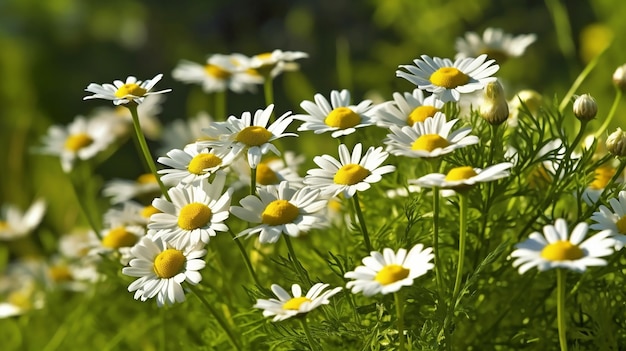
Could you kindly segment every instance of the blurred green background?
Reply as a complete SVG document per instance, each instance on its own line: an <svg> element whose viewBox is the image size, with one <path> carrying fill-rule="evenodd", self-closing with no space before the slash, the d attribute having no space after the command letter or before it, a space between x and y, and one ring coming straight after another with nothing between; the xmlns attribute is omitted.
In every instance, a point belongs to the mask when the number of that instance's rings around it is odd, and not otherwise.
<svg viewBox="0 0 626 351"><path fill-rule="evenodd" d="M626 62L626 21L626 2L615 0L574 1L434 0L328 0L192 1L0 0L0 173L0 203L10 202L25 207L38 195L53 200L46 217L47 227L60 234L72 227L79 215L70 187L60 168L58 159L29 153L51 124L67 124L79 114L88 115L94 108L108 104L100 100L83 101L85 87L91 82L104 83L134 75L141 79L151 78L159 72L165 75L158 88L171 88L160 116L163 124L192 115L206 107L207 100L198 86L186 85L171 79L171 71L181 58L202 63L208 54L238 52L251 55L276 49L305 51L311 56L300 62L302 71L279 76L275 83L277 109L299 111L299 103L319 92L327 96L332 89L350 88L355 100L372 97L389 100L393 91L409 91L414 87L406 81L395 77L396 66L409 63L422 54L454 58L454 41L468 31L482 32L486 27L499 27L512 34L537 33L538 39L522 57L505 62L498 75L506 82L508 98L521 89L533 88L549 99L562 97L587 62L610 41L610 46L578 93L591 93L599 102L599 117L608 112L614 95L610 77L616 67ZM104 180L114 177L134 177L141 168L131 142L129 148L124 148L98 169ZM265 106L260 88L257 94L228 95L228 112L235 115ZM619 110L615 125L623 124L624 116Z"/></svg>

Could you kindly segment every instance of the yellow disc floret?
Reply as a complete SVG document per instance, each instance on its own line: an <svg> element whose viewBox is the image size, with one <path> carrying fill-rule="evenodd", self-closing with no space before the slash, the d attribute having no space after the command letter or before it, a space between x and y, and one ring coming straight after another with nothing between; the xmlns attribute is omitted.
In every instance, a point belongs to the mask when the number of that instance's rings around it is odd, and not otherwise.
<svg viewBox="0 0 626 351"><path fill-rule="evenodd" d="M222 159L218 156L208 153L203 153L195 156L190 162L187 168L189 172L198 175L205 174L205 169L213 168L218 166L222 163Z"/></svg>
<svg viewBox="0 0 626 351"><path fill-rule="evenodd" d="M313 301L306 297L294 297L284 303L282 307L285 310L299 310L300 306L305 302L309 302Z"/></svg>
<svg viewBox="0 0 626 351"><path fill-rule="evenodd" d="M584 256L584 252L577 246L566 240L561 240L549 244L544 247L540 253L541 257L547 260L552 261L557 261L576 260L581 258Z"/></svg>
<svg viewBox="0 0 626 351"><path fill-rule="evenodd" d="M178 218L178 226L183 229L187 230L191 230L196 229L203 227L208 224L211 219L212 215L212 211L207 205L200 203L190 203L181 208Z"/></svg>
<svg viewBox="0 0 626 351"><path fill-rule="evenodd" d="M162 212L152 205L148 205L143 208L140 213L143 218L150 218L152 215L157 213L161 213Z"/></svg>
<svg viewBox="0 0 626 351"><path fill-rule="evenodd" d="M333 179L334 183L342 185L354 185L362 181L372 173L369 170L357 164L347 164L340 168L335 175Z"/></svg>
<svg viewBox="0 0 626 351"><path fill-rule="evenodd" d="M124 227L116 227L118 228L111 229L102 240L102 245L108 248L117 249L123 247L130 247L134 245L138 241L138 237L134 234L130 232Z"/></svg>
<svg viewBox="0 0 626 351"><path fill-rule="evenodd" d="M141 174L137 179L137 183L142 184L158 183L157 182L156 177L151 173Z"/></svg>
<svg viewBox="0 0 626 351"><path fill-rule="evenodd" d="M360 115L355 112L351 109L347 107L339 107L332 110L327 116L324 121L325 124L331 127L342 129L345 129L353 127L357 125L362 121Z"/></svg>
<svg viewBox="0 0 626 351"><path fill-rule="evenodd" d="M127 83L118 88L114 95L118 98L123 99L121 98L136 97L143 97L147 92L147 90L134 83Z"/></svg>
<svg viewBox="0 0 626 351"><path fill-rule="evenodd" d="M409 276L410 270L403 267L403 266L395 264L390 264L382 268L375 276L375 280L382 285L386 285L391 284L404 279Z"/></svg>
<svg viewBox="0 0 626 351"><path fill-rule="evenodd" d="M64 144L64 149L75 152L79 150L92 144L94 140L86 133L79 133L75 134L69 135Z"/></svg>
<svg viewBox="0 0 626 351"><path fill-rule="evenodd" d="M436 149L440 148L444 148L450 145L447 139L444 138L438 134L424 134L417 138L412 144L411 149L417 151L426 151L431 152Z"/></svg>
<svg viewBox="0 0 626 351"><path fill-rule="evenodd" d="M256 171L256 183L260 185L271 185L279 183L279 179L277 175L267 164L262 162L263 163L258 164Z"/></svg>
<svg viewBox="0 0 626 351"><path fill-rule="evenodd" d="M617 227L619 233L624 234L626 234L626 216L622 216L616 223L616 227Z"/></svg>
<svg viewBox="0 0 626 351"><path fill-rule="evenodd" d="M423 122L429 117L434 117L435 113L440 111L439 109L433 106L423 105L417 107L410 112L407 119L407 124L411 126L418 122Z"/></svg>
<svg viewBox="0 0 626 351"><path fill-rule="evenodd" d="M299 208L286 200L278 199L280 200L275 200L269 203L264 210L261 215L262 223L273 226L281 225L293 222L297 218L299 214Z"/></svg>
<svg viewBox="0 0 626 351"><path fill-rule="evenodd" d="M269 141L272 135L266 128L259 126L249 126L240 131L237 135L235 139L237 141L245 144L248 146L259 146L264 144Z"/></svg>
<svg viewBox="0 0 626 351"><path fill-rule="evenodd" d="M186 258L182 252L182 251L174 249L166 249L155 257L153 269L158 277L166 279L171 278L175 276L182 271L183 271L186 260Z"/></svg>
<svg viewBox="0 0 626 351"><path fill-rule="evenodd" d="M608 165L603 165L595 169L594 174L594 179L589 186L591 188L596 190L603 189L607 186L610 181L615 174L616 170L612 167Z"/></svg>
<svg viewBox="0 0 626 351"><path fill-rule="evenodd" d="M456 68L452 67L442 67L433 73L429 78L430 82L434 85L445 88L452 89L469 83L470 77Z"/></svg>
<svg viewBox="0 0 626 351"><path fill-rule="evenodd" d="M230 77L232 73L216 65L210 64L204 65L205 73L210 76L221 80L225 80L229 78Z"/></svg>
<svg viewBox="0 0 626 351"><path fill-rule="evenodd" d="M477 175L477 174L471 166L464 166L460 167L456 167L451 169L447 174L445 178L446 181L459 181L468 179L473 177Z"/></svg>

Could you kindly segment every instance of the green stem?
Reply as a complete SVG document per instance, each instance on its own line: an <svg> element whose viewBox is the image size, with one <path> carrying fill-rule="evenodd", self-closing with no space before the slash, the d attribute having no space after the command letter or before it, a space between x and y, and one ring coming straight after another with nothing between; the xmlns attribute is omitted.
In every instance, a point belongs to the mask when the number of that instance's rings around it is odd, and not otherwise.
<svg viewBox="0 0 626 351"><path fill-rule="evenodd" d="M157 172L156 166L152 157L145 138L142 131L137 111L137 104L133 103L129 103L124 105L130 110L133 122L135 133L140 147L140 151L142 154L149 167L151 172L155 177L164 196L168 201L171 201L167 189L161 180L159 175Z"/></svg>
<svg viewBox="0 0 626 351"><path fill-rule="evenodd" d="M454 288L452 298L452 304L451 308L453 312L454 311L460 291L462 277L465 252L466 237L467 227L467 196L463 194L459 194L459 199L460 213L459 246L458 261L457 265L457 269Z"/></svg>
<svg viewBox="0 0 626 351"><path fill-rule="evenodd" d="M256 193L256 177L257 169L255 168L251 168L250 181L250 195L255 195Z"/></svg>
<svg viewBox="0 0 626 351"><path fill-rule="evenodd" d="M233 331L228 324L224 318L202 295L201 291L195 286L188 284L187 286L191 292L195 294L216 320L220 326L226 333L232 346L237 350L242 350L237 340Z"/></svg>
<svg viewBox="0 0 626 351"><path fill-rule="evenodd" d="M226 120L226 116L227 94L227 90L226 90L214 93L214 111L216 120Z"/></svg>
<svg viewBox="0 0 626 351"><path fill-rule="evenodd" d="M229 232L233 238L239 249L244 260L244 261L249 273L259 288L263 288L257 276L246 250L241 242L229 228Z"/></svg>
<svg viewBox="0 0 626 351"><path fill-rule="evenodd" d="M273 79L269 73L265 78L264 81L264 93L266 106L268 106L274 103L273 84Z"/></svg>
<svg viewBox="0 0 626 351"><path fill-rule="evenodd" d="M80 207L82 213L87 220L90 227L99 239L102 239L101 227L98 221L96 221L92 215L94 211L93 212L92 200L85 198L93 194L85 184L91 179L91 174L89 166L86 162L78 161L75 168L70 175L71 184ZM83 169L87 169L89 171L84 171ZM95 212L99 215L98 211Z"/></svg>
<svg viewBox="0 0 626 351"><path fill-rule="evenodd" d="M563 56L569 60L574 56L574 44L572 38L571 27L567 11L564 5L558 0L545 0L546 6L552 17L554 23L557 36L557 42Z"/></svg>
<svg viewBox="0 0 626 351"><path fill-rule="evenodd" d="M302 267L297 257L289 236L290 235L283 234L282 236L284 237L286 242L289 254L291 257L292 262L295 270L298 274L300 276L301 280L304 284L304 282L310 283L307 277L302 270Z"/></svg>
<svg viewBox="0 0 626 351"><path fill-rule="evenodd" d="M557 270L557 308L558 330L560 349L562 351L567 351L568 349L567 345L566 328L566 320L565 316L566 308L565 304L566 292L566 270L559 268Z"/></svg>
<svg viewBox="0 0 626 351"><path fill-rule="evenodd" d="M400 291L394 292L394 298L396 307L397 323L397 327L399 335L399 344L398 351L405 351L404 323L404 315L403 317L404 309L404 304L402 300Z"/></svg>
<svg viewBox="0 0 626 351"><path fill-rule="evenodd" d="M301 324L305 334L310 347L312 351L318 350L317 344L313 338L311 333L305 316L301 317L303 318L299 318L299 320Z"/></svg>
<svg viewBox="0 0 626 351"><path fill-rule="evenodd" d="M439 216L440 196L438 187L432 187L433 195L433 245L435 265L435 272L438 294L439 292L440 302L444 300L443 295L443 285L444 287L443 278L443 269L441 263L440 253L439 246Z"/></svg>
<svg viewBox="0 0 626 351"><path fill-rule="evenodd" d="M558 111L562 114L569 103L573 95L593 69L594 69L603 53L606 51L606 47L604 50L600 52L597 56L592 59L578 76L564 97L559 105Z"/></svg>
<svg viewBox="0 0 626 351"><path fill-rule="evenodd" d="M364 242L367 252L371 252L372 248L368 232L362 211L360 205L359 200L358 193L355 193L353 197L353 202L355 209L356 214L358 218L359 224L361 228L364 239Z"/></svg>
<svg viewBox="0 0 626 351"><path fill-rule="evenodd" d="M609 126L612 121L620 101L622 96L622 90L616 87L616 94L612 105L608 115L604 122L600 127L594 134L594 138L599 138Z"/></svg>

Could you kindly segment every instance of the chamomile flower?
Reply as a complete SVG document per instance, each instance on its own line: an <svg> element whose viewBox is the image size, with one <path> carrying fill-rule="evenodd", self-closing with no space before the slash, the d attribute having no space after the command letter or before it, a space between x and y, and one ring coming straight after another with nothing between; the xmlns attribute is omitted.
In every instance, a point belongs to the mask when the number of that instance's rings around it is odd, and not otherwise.
<svg viewBox="0 0 626 351"><path fill-rule="evenodd" d="M161 190L158 184L155 176L151 173L148 173L139 175L135 180L119 179L113 179L104 184L103 195L107 197L111 197L110 201L114 204L120 203L142 197L151 199L161 194Z"/></svg>
<svg viewBox="0 0 626 351"><path fill-rule="evenodd" d="M161 238L178 246L194 245L201 243L207 244L211 236L215 236L219 232L227 231L228 227L223 223L229 216L229 209L232 193L232 188L222 193L226 176L222 173L217 173L213 183L203 182L199 184L186 187L180 185L167 190L172 202L156 197L151 204L161 212L152 215L148 228L156 231L154 238Z"/></svg>
<svg viewBox="0 0 626 351"><path fill-rule="evenodd" d="M591 220L595 222L590 227L591 229L598 230L610 230L614 239L616 240L616 249L620 249L626 245L626 191L620 191L617 198L611 198L609 201L611 208L601 205L599 207L599 211L592 213Z"/></svg>
<svg viewBox="0 0 626 351"><path fill-rule="evenodd" d="M34 201L26 211L23 211L16 206L9 204L3 204L0 214L0 241L4 241L13 240L27 235L33 231L40 223L46 211L46 204L42 198Z"/></svg>
<svg viewBox="0 0 626 351"><path fill-rule="evenodd" d="M373 118L379 127L389 128L391 126L399 126L397 127L411 126L418 122L424 122L428 117L432 117L443 109L444 103L434 95L429 96L425 98L422 90L418 89L414 89L412 93L393 93L393 101L385 103L373 112Z"/></svg>
<svg viewBox="0 0 626 351"><path fill-rule="evenodd" d="M461 94L470 93L484 88L484 85L494 79L492 75L498 71L499 67L494 60L487 60L487 55L483 54L475 58L464 58L458 59L453 62L449 59L444 59L437 57L432 58L426 55L422 55L420 59L414 60L415 65L402 65L398 68L405 68L408 72L396 70L396 76L404 78L412 83L416 84L418 88L431 92L444 102L455 101L459 101Z"/></svg>
<svg viewBox="0 0 626 351"><path fill-rule="evenodd" d="M291 151L286 151L284 155L285 160L271 155L262 159L262 160L257 166L255 174L257 186L277 185L284 181L288 181L292 187L302 187L303 178L297 172L298 167L304 159L302 155L297 155ZM250 168L246 160L240 158L231 165L230 169L237 173L238 179L230 186L237 188L250 185Z"/></svg>
<svg viewBox="0 0 626 351"><path fill-rule="evenodd" d="M232 148L232 152L237 155L241 152L246 152L248 161L251 168L255 169L261 160L262 155L266 154L270 151L279 156L280 152L271 142L282 137L293 136L297 136L297 134L291 133L285 133L285 129L289 126L293 119L290 112L286 112L267 128L274 107L273 103L263 110L259 109L255 113L253 117L250 112L244 112L240 118L231 115L225 122L218 122L212 123L210 127L203 131L209 136L209 140L197 142L199 146L206 146L220 149L227 148Z"/></svg>
<svg viewBox="0 0 626 351"><path fill-rule="evenodd" d="M126 225L138 225L144 227L146 227L152 214L160 212L154 206L150 205L145 206L133 201L125 201L107 210L104 215L104 223L108 226L114 226L115 224Z"/></svg>
<svg viewBox="0 0 626 351"><path fill-rule="evenodd" d="M437 112L434 117L427 118L424 122L418 122L410 126L401 127L395 126L390 127L391 132L383 142L387 145L387 151L393 155L417 158L428 158L441 156L450 153L456 149L475 144L479 142L478 136L468 135L471 131L471 127L464 127L452 132L452 128L458 122L458 118L447 122L444 113Z"/></svg>
<svg viewBox="0 0 626 351"><path fill-rule="evenodd" d="M186 119L178 119L165 126L165 127L161 136L162 147L158 149L160 155L164 154L173 149L182 149L189 144L208 138L202 131L204 129L209 127L213 121L212 117L207 113L202 111L195 115Z"/></svg>
<svg viewBox="0 0 626 351"><path fill-rule="evenodd" d="M356 105L351 105L350 91L344 89L340 91L332 90L330 97L330 103L321 93L314 96L315 102L305 100L299 105L309 114L298 114L293 117L304 122L298 129L298 131L312 131L316 134L331 132L331 137L336 138L354 133L357 128L373 125L372 117L368 113L372 106L372 100L365 100Z"/></svg>
<svg viewBox="0 0 626 351"><path fill-rule="evenodd" d="M516 250L510 255L515 258L513 266L519 268L519 273L523 274L532 268L537 267L539 271L543 271L555 268L564 268L583 273L589 266L602 266L607 264L606 260L600 258L612 254L615 240L611 238L611 230L604 230L586 239L589 226L583 222L577 224L570 234L565 220L560 218L555 220L554 225L549 224L543 227L543 233L535 232L531 234L527 240L516 245Z"/></svg>
<svg viewBox="0 0 626 351"><path fill-rule="evenodd" d="M77 159L82 160L88 160L93 158L99 153L108 148L115 140L112 121L100 119L88 119L82 116L78 116L66 127L54 125L49 128L47 134L43 139L44 146L37 151L46 154L60 156L61 165L64 172L68 173L72 171L74 164Z"/></svg>
<svg viewBox="0 0 626 351"><path fill-rule="evenodd" d="M395 171L395 166L391 165L386 165L381 167L381 165L387 158L389 154L383 151L381 146L377 148L371 147L362 156L362 143L357 143L351 154L346 144L340 144L338 150L339 156L339 160L329 155L315 156L314 161L320 168L309 170L304 180L305 185L321 190L322 195L333 197L342 193L346 198L350 198L358 191L364 191L370 188L372 183L378 182L382 179L382 175Z"/></svg>
<svg viewBox="0 0 626 351"><path fill-rule="evenodd" d="M119 258L122 265L126 265L130 261L131 257L130 249L144 236L146 235L146 227L135 225L127 225L120 223L114 223L109 227L104 229L101 234L102 240L90 250L90 255L99 255L113 253L119 254Z"/></svg>
<svg viewBox="0 0 626 351"><path fill-rule="evenodd" d="M212 149L199 147L197 144L190 144L182 150L175 149L168 152L166 157L159 157L157 162L172 168L162 169L157 172L162 175L162 181L170 183L175 183L190 184L207 178L219 170L229 166L232 163L236 156L231 149Z"/></svg>
<svg viewBox="0 0 626 351"><path fill-rule="evenodd" d="M213 54L207 58L206 64L200 64L185 60L180 61L172 73L173 78L185 83L200 84L206 93L221 92L228 90L238 93L242 93L248 91L254 91L257 85L263 83L263 79L259 76L252 75L240 70L240 67L234 59L230 55L218 54Z"/></svg>
<svg viewBox="0 0 626 351"><path fill-rule="evenodd" d="M111 84L106 83L102 85L93 83L89 84L85 91L95 94L83 98L83 100L92 99L100 99L111 100L116 105L126 104L130 102L141 104L144 100L146 96L166 93L172 91L169 89L152 92L151 90L162 77L162 74L157 74L154 78L144 81L137 80L135 76L128 76L125 81L116 80Z"/></svg>
<svg viewBox="0 0 626 351"><path fill-rule="evenodd" d="M314 228L322 227L326 222L321 211L326 207L327 201L320 197L320 191L309 187L299 188L292 187L289 182L284 181L277 186L258 187L259 196L249 195L240 201L241 206L234 206L230 208L231 213L243 220L258 225L240 232L237 237L259 233L259 243L275 243L283 233L290 236L295 237Z"/></svg>
<svg viewBox="0 0 626 351"><path fill-rule="evenodd" d="M284 320L300 314L305 314L319 307L330 303L329 298L335 295L343 289L339 287L324 291L330 284L317 283L302 297L302 288L297 284L293 284L291 288L291 295L283 288L276 284L272 284L271 289L278 299L273 298L269 299L258 299L256 304L252 307L263 309L263 316L268 317L273 317L272 321L275 322Z"/></svg>
<svg viewBox="0 0 626 351"><path fill-rule="evenodd" d="M185 295L182 285L184 281L195 286L203 279L199 271L205 267L206 263L203 258L207 252L201 246L182 246L173 245L158 238L143 237L130 251L133 258L129 261L129 266L122 269L122 273L129 276L138 278L129 285L128 292L135 292L134 298L143 301L156 297L158 307L185 301Z"/></svg>
<svg viewBox="0 0 626 351"><path fill-rule="evenodd" d="M247 67L244 66L244 68L256 71L264 77L275 77L285 71L293 71L298 69L299 67L295 60L308 57L308 53L297 51L284 51L276 49L271 52L263 53L251 57Z"/></svg>
<svg viewBox="0 0 626 351"><path fill-rule="evenodd" d="M457 53L455 58L460 59L470 57L475 57L482 54L487 54L489 58L493 59L502 64L507 59L513 57L519 57L524 53L528 46L535 42L538 37L534 34L527 34L514 36L498 28L486 28L481 38L476 32L467 32L464 38L457 38L455 46Z"/></svg>
<svg viewBox="0 0 626 351"><path fill-rule="evenodd" d="M354 279L346 284L346 288L352 289L352 293L357 293L361 292L366 296L372 296L380 293L384 295L398 291L404 286L411 286L415 279L425 274L435 266L430 261L435 257L431 248L426 248L421 244L417 244L408 251L402 248L395 252L390 248L383 249L382 253L376 251L372 251L369 256L362 260L363 266L359 266L353 271L345 273L344 278Z"/></svg>
<svg viewBox="0 0 626 351"><path fill-rule="evenodd" d="M615 167L609 163L606 163L599 166L594 170L593 174L594 176L592 181L588 185L584 191L583 190L582 198L587 204L591 205L599 200L600 197L615 175L617 171L616 167Z"/></svg>
<svg viewBox="0 0 626 351"><path fill-rule="evenodd" d="M506 162L490 166L484 169L476 168L468 166L455 167L449 170L447 174L432 173L415 180L409 180L408 183L418 185L422 187L431 187L461 189L482 182L487 182L503 178L510 175L509 169L514 165L511 163Z"/></svg>

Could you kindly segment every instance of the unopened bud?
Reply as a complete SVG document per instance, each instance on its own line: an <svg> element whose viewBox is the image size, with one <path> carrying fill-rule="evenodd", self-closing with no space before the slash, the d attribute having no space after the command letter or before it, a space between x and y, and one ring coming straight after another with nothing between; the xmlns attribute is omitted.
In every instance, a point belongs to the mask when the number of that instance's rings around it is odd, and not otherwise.
<svg viewBox="0 0 626 351"><path fill-rule="evenodd" d="M619 127L617 130L608 136L606 143L607 150L612 154L616 156L621 157L626 156L626 132L621 130Z"/></svg>
<svg viewBox="0 0 626 351"><path fill-rule="evenodd" d="M625 91L626 89L626 64L623 65L618 67L615 71L612 78L614 83L617 87L623 91Z"/></svg>
<svg viewBox="0 0 626 351"><path fill-rule="evenodd" d="M574 114L579 120L584 121L589 121L596 117L598 107L595 99L588 94L583 94L576 99L573 106L573 110Z"/></svg>
<svg viewBox="0 0 626 351"><path fill-rule="evenodd" d="M484 100L480 108L480 113L481 117L491 124L494 125L499 125L508 119L509 115L509 110L503 87L498 80L487 83L484 89Z"/></svg>

